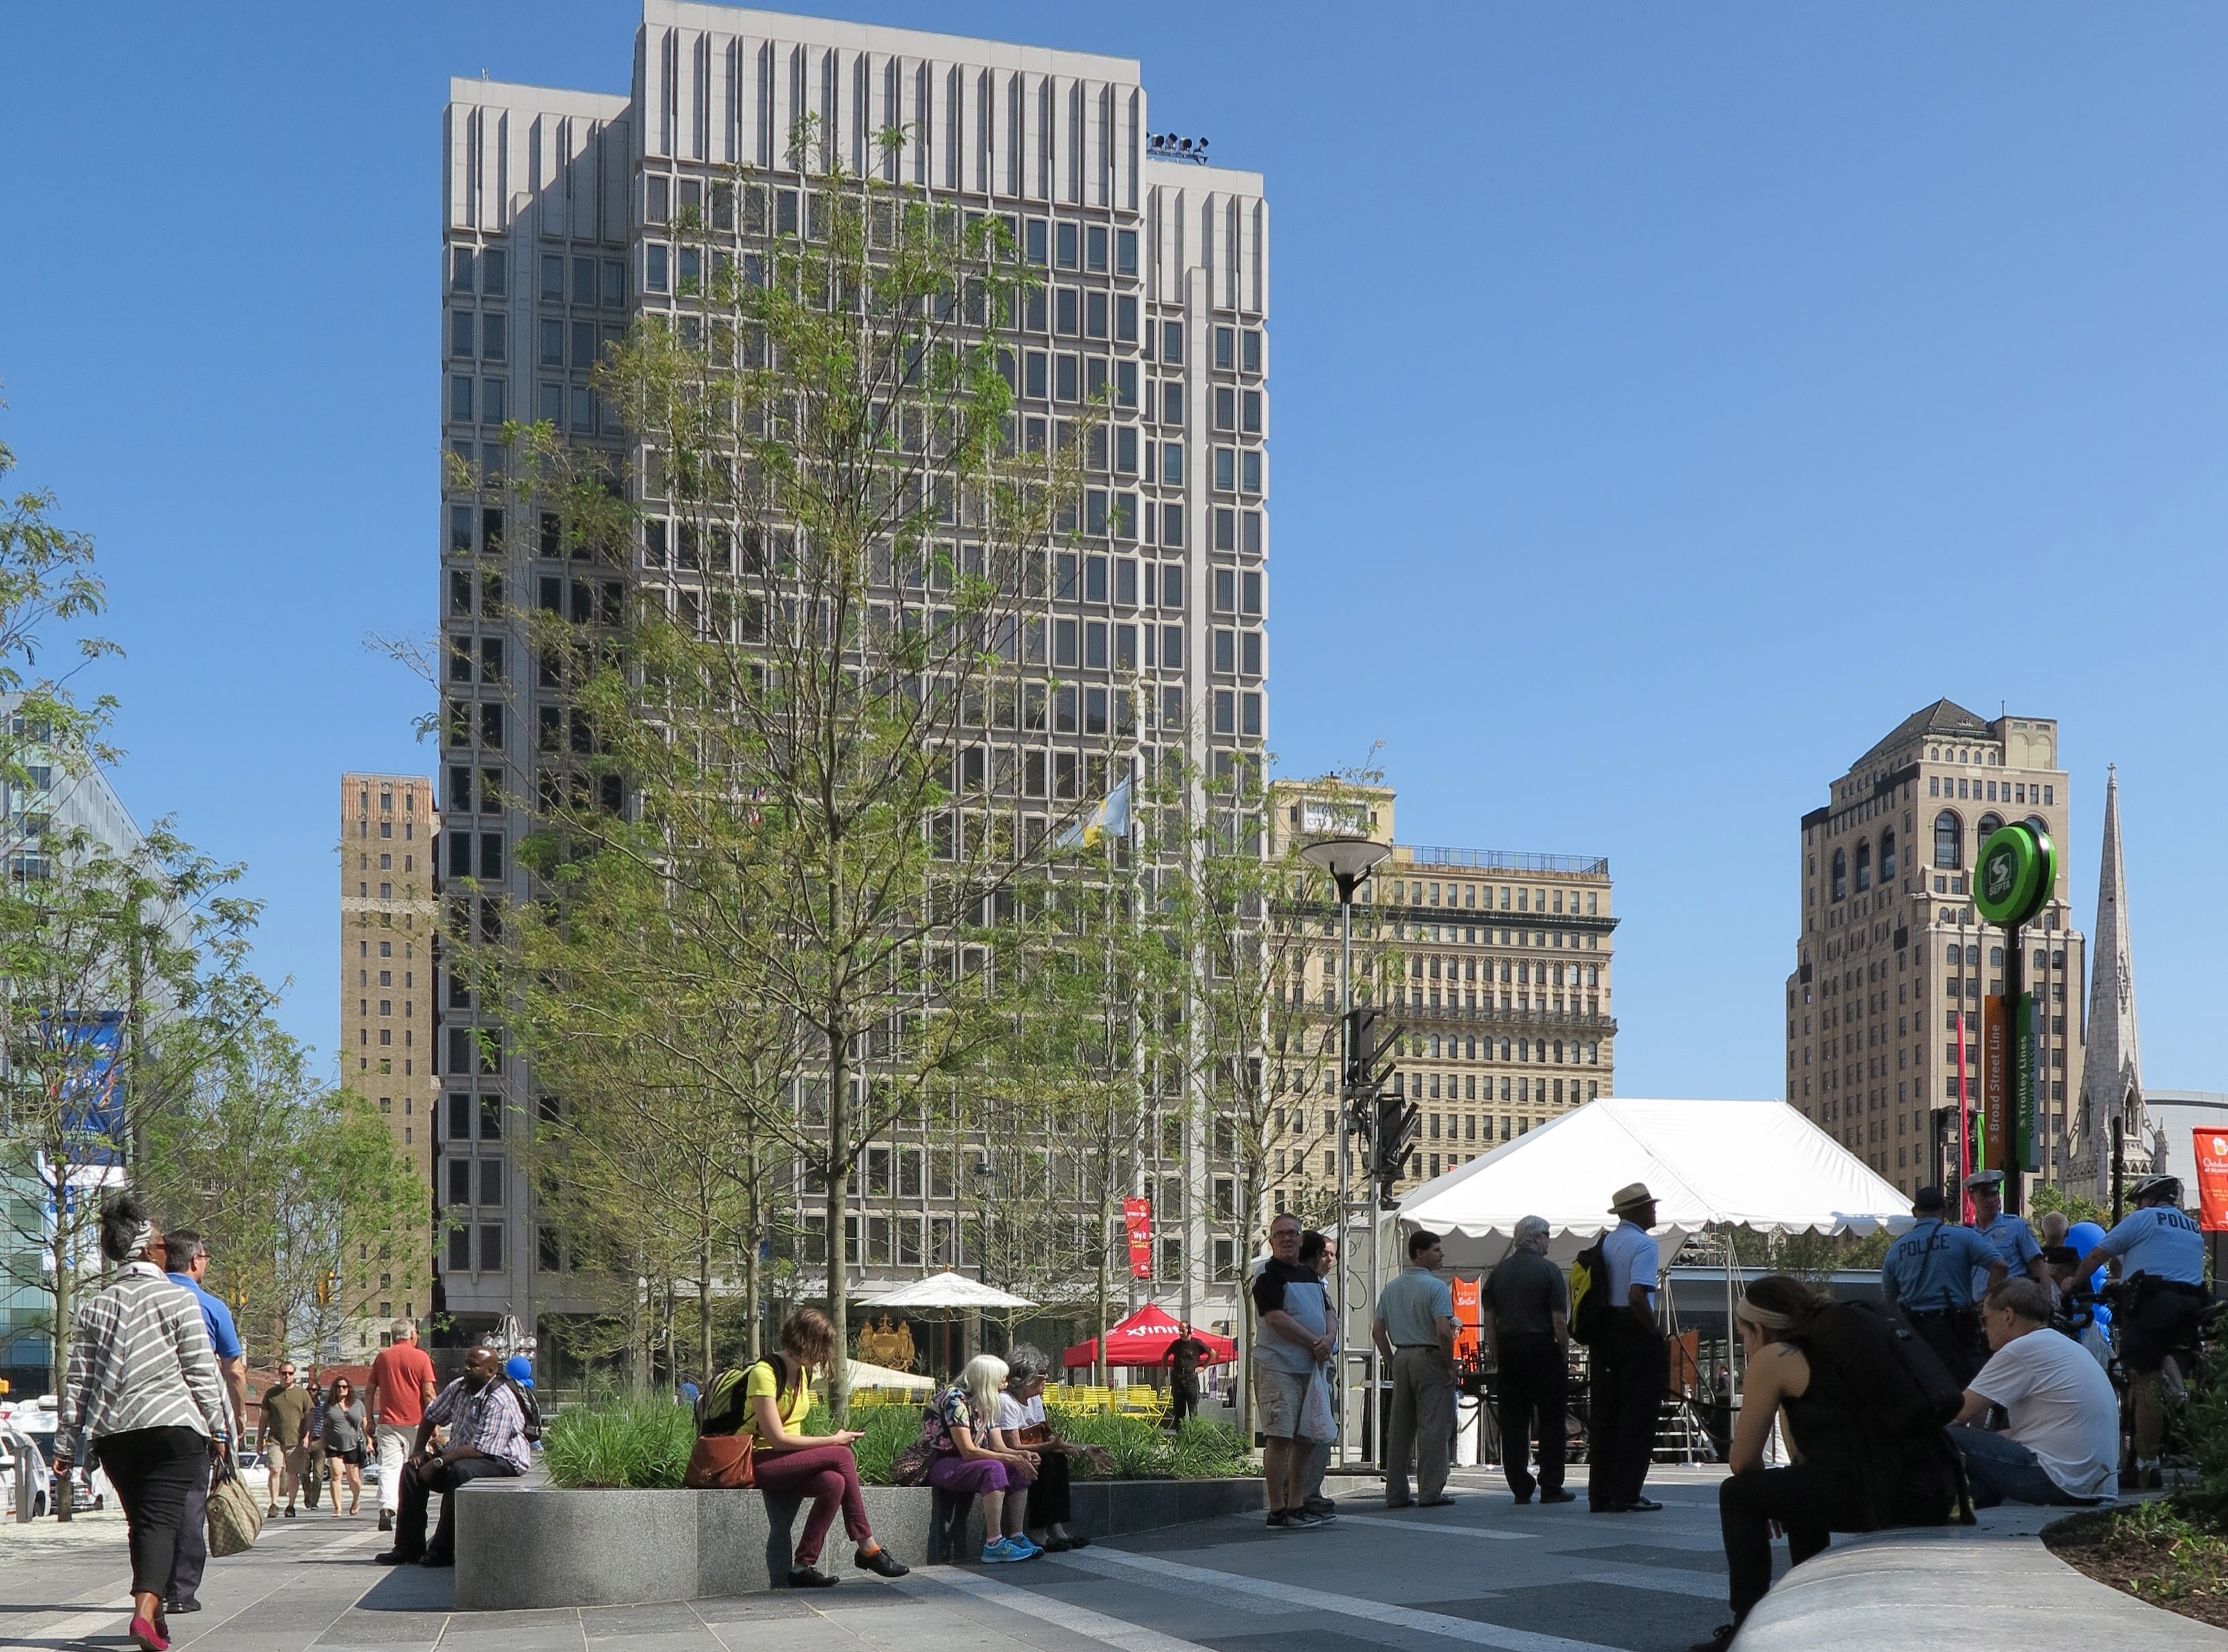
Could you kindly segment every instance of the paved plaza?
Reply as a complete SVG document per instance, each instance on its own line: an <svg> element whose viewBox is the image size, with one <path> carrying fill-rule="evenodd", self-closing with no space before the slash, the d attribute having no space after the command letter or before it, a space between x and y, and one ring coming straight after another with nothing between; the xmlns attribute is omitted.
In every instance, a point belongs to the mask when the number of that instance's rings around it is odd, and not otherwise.
<svg viewBox="0 0 2228 1652"><path fill-rule="evenodd" d="M1521 1652L1667 1651L1699 1639L1725 1617L1713 1470L1663 1469L1650 1481L1662 1513L1592 1518L1579 1504L1515 1508L1495 1475L1458 1473L1453 1508L1395 1511L1346 1491L1336 1525L1317 1532L1271 1533L1255 1514L1107 1540L1083 1552L1015 1566L925 1568L893 1585L851 1572L836 1590L652 1606L501 1614L450 1611L451 1572L372 1566L382 1541L369 1519L275 1521L251 1554L211 1565L202 1614L173 1621L174 1645L216 1652L282 1652L357 1648L387 1652L576 1652L620 1638L646 1652L707 1652L779 1642L787 1652L1342 1652L1367 1646L1435 1652L1468 1645ZM123 1643L126 1577L122 1522L109 1514L62 1526L0 1527L0 1645L54 1652Z"/></svg>

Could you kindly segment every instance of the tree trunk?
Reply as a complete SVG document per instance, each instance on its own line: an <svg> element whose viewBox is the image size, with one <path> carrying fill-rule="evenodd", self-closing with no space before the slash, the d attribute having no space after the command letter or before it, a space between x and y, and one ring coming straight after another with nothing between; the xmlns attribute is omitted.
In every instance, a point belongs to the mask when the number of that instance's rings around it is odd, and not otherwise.
<svg viewBox="0 0 2228 1652"><path fill-rule="evenodd" d="M848 1427L849 1393L847 1258L843 1227L849 1167L845 1149L848 1133L848 1042L839 1024L832 1025L828 1035L829 1054L824 1208L827 1226L826 1310L834 1329L838 1354L829 1373L829 1405L836 1428Z"/></svg>
<svg viewBox="0 0 2228 1652"><path fill-rule="evenodd" d="M700 1317L697 1380L708 1386L714 1370L714 1357L712 1308L712 1255L708 1238L699 1256L698 1306Z"/></svg>

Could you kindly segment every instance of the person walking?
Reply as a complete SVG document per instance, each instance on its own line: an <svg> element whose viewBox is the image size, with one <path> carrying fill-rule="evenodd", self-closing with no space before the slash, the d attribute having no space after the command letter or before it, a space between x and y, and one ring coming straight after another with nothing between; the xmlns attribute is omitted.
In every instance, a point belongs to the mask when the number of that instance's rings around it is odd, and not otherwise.
<svg viewBox="0 0 2228 1652"><path fill-rule="evenodd" d="M922 1439L931 1451L925 1483L950 1494L974 1495L982 1504L986 1540L980 1559L989 1564L1027 1561L1044 1553L1025 1535L1027 1497L1040 1462L1034 1451L1000 1448L995 1434L998 1398L1009 1373L1005 1361L989 1354L977 1354L963 1367L957 1381L935 1393L924 1408Z"/></svg>
<svg viewBox="0 0 2228 1652"><path fill-rule="evenodd" d="M1373 1316L1372 1337L1391 1374L1392 1392L1386 1437L1386 1508L1409 1507L1409 1463L1413 1457L1418 1505L1444 1507L1456 1500L1446 1493L1455 1418L1454 1345L1456 1327L1450 1288L1435 1271L1444 1263L1441 1239L1433 1233L1420 1229L1407 1237L1407 1267L1383 1287Z"/></svg>
<svg viewBox="0 0 2228 1652"><path fill-rule="evenodd" d="M391 1531L399 1503L401 1471L409 1456L415 1431L437 1391L431 1360L418 1345L416 1327L404 1318L393 1323L390 1343L374 1359L366 1393L374 1427L374 1447L379 1469L379 1531Z"/></svg>
<svg viewBox="0 0 2228 1652"><path fill-rule="evenodd" d="M509 1381L500 1376L501 1356L483 1343L469 1351L464 1374L450 1384L424 1412L402 1478L393 1547L375 1557L383 1566L415 1562L432 1568L454 1566L455 1493L476 1477L522 1476L532 1462L522 1405ZM443 1495L439 1521L430 1542L426 1533L429 1501L434 1491ZM438 1453L430 1448L435 1429L447 1427L448 1443Z"/></svg>
<svg viewBox="0 0 2228 1652"><path fill-rule="evenodd" d="M285 1497L285 1517L294 1518L308 1465L306 1442L312 1395L296 1380L298 1368L292 1361L282 1361L276 1381L266 1388L261 1398L258 1450L265 1454L268 1475L268 1518L279 1516L278 1496Z"/></svg>
<svg viewBox="0 0 2228 1652"><path fill-rule="evenodd" d="M1337 1367L1339 1327L1332 1321L1329 1289L1326 1282L1336 1262L1335 1241L1328 1235L1311 1229L1303 1234L1297 1258L1303 1267L1312 1269L1323 1296L1325 1318L1334 1341L1318 1372L1331 1397L1333 1425L1328 1437L1309 1439L1301 1508L1307 1513L1328 1521L1336 1518L1336 1502L1322 1494L1322 1488L1328 1470L1335 1441L1339 1387Z"/></svg>
<svg viewBox="0 0 2228 1652"><path fill-rule="evenodd" d="M209 1265L208 1250L200 1233L188 1227L171 1230L165 1238L168 1277L195 1297L231 1405L231 1431L244 1437L246 1405L244 1351L227 1305L202 1286ZM207 1532L208 1474L205 1470L197 1484L189 1489L182 1516L165 1604L170 1615L200 1611L197 1592L208 1562Z"/></svg>
<svg viewBox="0 0 2228 1652"><path fill-rule="evenodd" d="M120 1266L113 1283L78 1308L59 1418L54 1473L65 1480L77 1463L102 1469L116 1489L126 1518L132 1567L130 1637L141 1652L169 1652L166 1604L188 1494L196 1483L206 1489L210 1461L228 1450L232 1418L202 1313L194 1295L163 1277L164 1240L134 1194L113 1194L103 1204L99 1241L105 1258Z"/></svg>
<svg viewBox="0 0 2228 1652"><path fill-rule="evenodd" d="M2006 1277L2007 1267L1994 1248L1972 1228L1945 1223L1945 1200L1939 1187L1921 1187L1912 1199L1916 1224L1889 1247L1881 1267L1881 1295L1890 1309L1899 1309L1914 1333L1934 1350L1959 1386L1969 1386L1981 1362L1981 1329L1973 1287L1976 1278L1990 1285Z"/></svg>
<svg viewBox="0 0 2228 1652"><path fill-rule="evenodd" d="M2174 1175L2158 1175L2142 1180L2130 1192L2137 1207L2077 1261L2068 1277L2085 1281L2106 1260L2133 1287L2130 1299L2121 1310L2118 1329L2122 1361L2132 1380L2135 1417L2135 1489L2156 1489L2162 1480L2159 1459L2165 1429L2164 1364L2175 1349L2193 1344L2205 1295L2205 1239L2199 1223L2179 1207L2181 1183Z"/></svg>
<svg viewBox="0 0 2228 1652"><path fill-rule="evenodd" d="M1250 1367L1257 1431L1262 1435L1268 1527L1277 1530L1311 1529L1324 1522L1304 1509L1304 1480L1309 1450L1301 1425L1309 1384L1331 1344L1314 1269L1298 1262L1302 1224L1291 1213L1278 1213L1269 1224L1270 1256L1252 1283L1257 1329Z"/></svg>
<svg viewBox="0 0 2228 1652"><path fill-rule="evenodd" d="M325 1457L323 1437L323 1396L326 1389L319 1369L313 1364L307 1384L311 1398L304 1449L307 1465L307 1482L304 1500L307 1508L313 1512L318 1508L325 1474Z"/></svg>
<svg viewBox="0 0 2228 1652"><path fill-rule="evenodd" d="M352 1383L346 1376L336 1379L323 1405L325 1457L329 1476L332 1519L342 1518L340 1492L344 1479L351 1494L348 1514L352 1518L360 1509L362 1471L368 1441L367 1406L355 1397Z"/></svg>
<svg viewBox="0 0 2228 1652"><path fill-rule="evenodd" d="M1527 1215L1515 1225L1513 1248L1485 1279L1481 1293L1481 1348L1493 1351L1499 1386L1498 1420L1501 1438L1504 1473L1517 1504L1530 1503L1536 1490L1543 1505L1575 1501L1575 1494L1565 1489L1569 1289L1563 1272L1546 1259L1550 1226L1541 1216ZM1539 1471L1536 1482L1529 1468L1535 1418Z"/></svg>
<svg viewBox="0 0 2228 1652"><path fill-rule="evenodd" d="M1601 1240L1608 1314L1591 1351L1588 1500L1591 1514L1655 1512L1662 1504L1643 1495L1668 1380L1668 1348L1655 1319L1655 1290L1661 1266L1659 1245L1649 1231L1656 1221L1656 1201L1644 1184L1635 1181L1617 1192L1610 1210L1620 1220Z"/></svg>
<svg viewBox="0 0 2228 1652"><path fill-rule="evenodd" d="M1195 1335L1188 1322L1181 1328L1181 1335L1170 1345L1163 1357L1170 1368L1172 1426L1180 1430L1183 1420L1197 1412L1200 1396L1199 1373L1200 1366L1212 1352Z"/></svg>

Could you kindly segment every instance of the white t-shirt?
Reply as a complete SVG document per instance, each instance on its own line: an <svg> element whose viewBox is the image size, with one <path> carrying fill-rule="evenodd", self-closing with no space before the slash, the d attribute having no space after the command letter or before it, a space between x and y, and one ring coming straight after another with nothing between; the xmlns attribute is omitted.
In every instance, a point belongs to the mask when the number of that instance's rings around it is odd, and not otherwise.
<svg viewBox="0 0 2228 1652"><path fill-rule="evenodd" d="M2049 1477L2070 1495L2084 1497L2116 1496L2119 1450L2119 1404L2108 1376L2091 1356L2073 1341L2052 1330L2038 1329L2018 1337L1994 1353L1970 1385L1972 1393L2005 1407L2010 1419L2007 1437L2031 1450Z"/></svg>
<svg viewBox="0 0 2228 1652"><path fill-rule="evenodd" d="M1002 1431L1016 1431L1046 1421L1045 1407L1040 1395L1024 1404L1017 1399L1008 1392L1002 1390L998 1394L993 1426Z"/></svg>
<svg viewBox="0 0 2228 1652"><path fill-rule="evenodd" d="M1606 1271L1607 1302L1613 1310L1629 1308L1630 1285L1639 1284L1647 1288L1649 1308L1654 1308L1661 1264L1659 1243L1647 1230L1629 1220L1623 1220L1603 1238L1602 1247Z"/></svg>

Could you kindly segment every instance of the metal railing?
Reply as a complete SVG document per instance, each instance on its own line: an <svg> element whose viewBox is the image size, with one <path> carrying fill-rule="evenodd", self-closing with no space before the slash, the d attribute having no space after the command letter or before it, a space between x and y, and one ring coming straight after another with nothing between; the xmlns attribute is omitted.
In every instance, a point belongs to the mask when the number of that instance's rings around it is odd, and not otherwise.
<svg viewBox="0 0 2228 1652"><path fill-rule="evenodd" d="M1404 855L1410 864L1495 872L1582 875L1606 877L1610 874L1607 858L1410 845L1397 845L1394 852L1396 860Z"/></svg>

